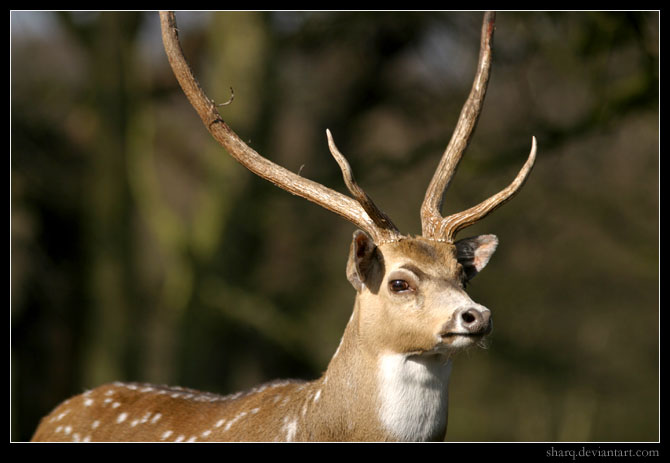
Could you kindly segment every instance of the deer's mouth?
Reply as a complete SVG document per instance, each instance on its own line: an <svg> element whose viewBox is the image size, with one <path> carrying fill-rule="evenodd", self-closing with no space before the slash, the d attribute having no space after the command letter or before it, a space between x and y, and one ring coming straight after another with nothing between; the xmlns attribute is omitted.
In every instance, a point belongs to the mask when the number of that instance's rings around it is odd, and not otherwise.
<svg viewBox="0 0 670 463"><path fill-rule="evenodd" d="M458 337L481 338L489 334L492 330L492 324L490 323L485 326L475 331L455 332L451 332L441 333L440 336L443 339L450 339Z"/></svg>
<svg viewBox="0 0 670 463"><path fill-rule="evenodd" d="M490 323L474 331L451 331L440 333L440 340L441 344L450 348L458 348L470 346L481 342L492 330L492 326Z"/></svg>

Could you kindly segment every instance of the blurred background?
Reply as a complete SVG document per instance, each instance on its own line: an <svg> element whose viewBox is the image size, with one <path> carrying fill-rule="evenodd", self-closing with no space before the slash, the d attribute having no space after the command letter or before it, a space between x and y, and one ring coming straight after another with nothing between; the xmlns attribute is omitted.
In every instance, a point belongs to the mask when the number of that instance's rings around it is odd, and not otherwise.
<svg viewBox="0 0 670 463"><path fill-rule="evenodd" d="M29 440L40 418L65 398L112 380L147 381L228 393L279 377L316 378L326 369L350 315L355 292L344 276L353 225L250 174L212 140L179 88L163 53L157 13L11 12L11 440ZM655 441L659 439L659 16L657 12L500 13L497 17L492 74L486 103L473 141L446 196L444 215L473 205L508 185L528 156L532 134L538 138L538 162L518 197L458 237L495 232L501 243L487 269L468 286L472 299L492 309L496 323L487 349L473 349L457 357L450 387L449 441ZM183 13L176 15L183 48L208 96L224 103L234 88L234 102L220 110L224 119L259 153L304 176L346 193L338 167L329 154L324 131L329 127L360 183L405 234L420 234L419 209L424 193L471 86L477 58L482 14L462 12L279 12Z"/></svg>

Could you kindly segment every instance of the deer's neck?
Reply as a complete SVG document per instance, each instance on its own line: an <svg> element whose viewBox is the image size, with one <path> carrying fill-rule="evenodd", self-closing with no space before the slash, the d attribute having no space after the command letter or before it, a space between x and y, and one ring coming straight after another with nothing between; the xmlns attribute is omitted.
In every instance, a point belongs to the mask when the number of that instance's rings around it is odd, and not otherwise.
<svg viewBox="0 0 670 463"><path fill-rule="evenodd" d="M338 423L338 433L348 434L352 440L401 440L406 441L429 440L442 440L446 434L448 399L448 385L451 369L451 361L442 356L430 356L393 353L367 347L360 337L356 306L340 344L326 372L319 381L323 391L322 406L328 409L328 415L338 417L331 423Z"/></svg>
<svg viewBox="0 0 670 463"><path fill-rule="evenodd" d="M380 421L390 434L401 440L442 440L446 432L448 407L448 384L451 371L451 361L436 357L409 356L400 354L386 354L378 360L379 409Z"/></svg>

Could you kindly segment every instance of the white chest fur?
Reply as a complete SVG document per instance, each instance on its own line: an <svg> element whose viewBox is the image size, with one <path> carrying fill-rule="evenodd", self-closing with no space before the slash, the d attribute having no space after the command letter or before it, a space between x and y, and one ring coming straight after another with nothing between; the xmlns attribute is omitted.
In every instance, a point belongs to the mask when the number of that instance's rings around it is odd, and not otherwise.
<svg viewBox="0 0 670 463"><path fill-rule="evenodd" d="M451 362L437 357L425 357L388 354L380 358L378 369L379 395L380 402L379 417L386 430L400 440L409 441L442 439L446 428L448 407L448 384L451 371Z"/></svg>

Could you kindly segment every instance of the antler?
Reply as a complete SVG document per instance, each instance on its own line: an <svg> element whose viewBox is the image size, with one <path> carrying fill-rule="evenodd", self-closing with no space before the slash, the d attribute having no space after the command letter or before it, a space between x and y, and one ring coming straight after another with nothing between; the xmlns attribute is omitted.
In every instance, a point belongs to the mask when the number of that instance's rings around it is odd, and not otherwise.
<svg viewBox="0 0 670 463"><path fill-rule="evenodd" d="M471 91L463 107L451 139L428 187L421 209L422 235L426 237L452 242L456 233L460 230L478 221L513 197L524 183L534 164L536 152L536 140L533 136L531 152L527 161L513 182L505 189L470 209L443 218L440 213L444 194L468 145L474 130L482 108L490 74L491 51L495 21L495 12L487 12L484 17L481 34L479 62Z"/></svg>
<svg viewBox="0 0 670 463"><path fill-rule="evenodd" d="M184 56L178 37L174 12L160 12L162 35L164 46L173 71L183 91L213 137L239 162L252 172L294 195L302 197L338 214L370 234L376 244L398 239L401 235L389 218L380 210L356 183L348 163L335 146L329 131L327 133L330 149L342 171L345 182L354 199L294 173L270 161L259 154L240 139L237 135L221 118L217 110L217 106L202 90Z"/></svg>

